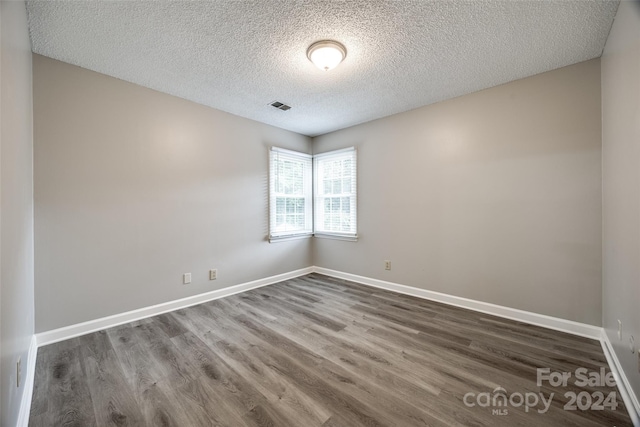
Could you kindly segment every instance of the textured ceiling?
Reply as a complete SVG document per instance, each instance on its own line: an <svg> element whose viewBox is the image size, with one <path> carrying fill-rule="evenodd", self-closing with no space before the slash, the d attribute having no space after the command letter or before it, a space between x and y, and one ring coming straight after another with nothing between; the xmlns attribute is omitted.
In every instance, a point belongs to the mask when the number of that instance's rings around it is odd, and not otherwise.
<svg viewBox="0 0 640 427"><path fill-rule="evenodd" d="M585 0L537 1L313 1L227 1L82 1L29 1L27 6L34 52L248 118L307 135L314 136L600 56L618 6L618 1ZM322 72L306 59L306 48L319 39L334 39L347 46L347 59L333 71ZM285 112L267 105L276 99L293 107Z"/></svg>

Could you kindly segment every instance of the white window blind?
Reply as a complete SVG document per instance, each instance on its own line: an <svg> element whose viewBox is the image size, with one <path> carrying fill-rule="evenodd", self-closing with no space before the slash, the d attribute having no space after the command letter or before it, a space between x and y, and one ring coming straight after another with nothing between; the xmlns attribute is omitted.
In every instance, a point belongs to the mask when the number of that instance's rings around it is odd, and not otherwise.
<svg viewBox="0 0 640 427"><path fill-rule="evenodd" d="M314 194L315 200L314 231L315 235L355 240L357 237L357 203L356 196L357 192L356 179L357 166L356 159L356 151L354 147L330 152L314 156Z"/></svg>
<svg viewBox="0 0 640 427"><path fill-rule="evenodd" d="M311 235L313 230L312 223L312 157L306 154L272 147L270 154L270 240L273 240Z"/></svg>

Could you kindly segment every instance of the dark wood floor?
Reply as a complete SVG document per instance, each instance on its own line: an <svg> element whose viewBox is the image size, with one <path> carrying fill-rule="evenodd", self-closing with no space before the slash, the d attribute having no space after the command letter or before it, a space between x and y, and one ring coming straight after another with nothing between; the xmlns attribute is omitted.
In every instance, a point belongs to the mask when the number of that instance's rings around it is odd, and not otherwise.
<svg viewBox="0 0 640 427"><path fill-rule="evenodd" d="M599 342L311 273L311 275L42 347L38 352L30 426L275 426L467 426L623 426L632 425L619 394L617 410L564 410L566 392L616 392L616 387L577 388L572 377L566 388L536 385L536 368L549 368L553 372L573 372L581 366L593 372L607 366ZM478 406L477 399L470 395L466 398L474 407L465 406L464 397L466 393L489 393L492 398L498 386L517 404L515 393L543 394L547 400L554 393L548 412L541 414L542 402L527 412L522 406ZM493 410L508 411L507 415L493 414Z"/></svg>

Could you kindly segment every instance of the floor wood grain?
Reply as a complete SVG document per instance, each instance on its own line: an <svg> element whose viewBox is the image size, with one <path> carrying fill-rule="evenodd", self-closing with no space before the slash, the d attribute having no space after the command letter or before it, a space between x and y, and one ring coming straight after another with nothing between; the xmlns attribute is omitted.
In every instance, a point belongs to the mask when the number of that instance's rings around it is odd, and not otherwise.
<svg viewBox="0 0 640 427"><path fill-rule="evenodd" d="M297 427L418 426L630 426L631 422L616 387L575 385L575 370L581 367L590 372L609 371L600 342L316 274L291 280L39 348L29 426L293 426ZM582 395L581 406L613 392L616 396L616 410L566 409L572 393ZM537 385L537 368L573 373L566 386ZM540 401L534 406L533 395L549 400L548 410ZM529 407L519 404L518 395L532 399ZM479 404L478 396L489 397L489 406Z"/></svg>

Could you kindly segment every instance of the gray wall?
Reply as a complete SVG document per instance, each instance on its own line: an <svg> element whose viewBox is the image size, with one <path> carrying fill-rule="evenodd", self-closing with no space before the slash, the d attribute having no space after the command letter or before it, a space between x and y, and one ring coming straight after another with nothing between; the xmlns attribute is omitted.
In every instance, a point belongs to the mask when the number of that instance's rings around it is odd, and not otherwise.
<svg viewBox="0 0 640 427"><path fill-rule="evenodd" d="M0 372L1 395L0 426L15 426L24 389L29 345L34 329L33 183L32 176L33 141L32 134L32 71L31 50L27 27L25 3L1 1L0 6L0 156L0 334L1 359ZM20 356L22 360L22 385L16 388L16 362Z"/></svg>
<svg viewBox="0 0 640 427"><path fill-rule="evenodd" d="M315 138L314 153L356 145L358 149L359 172L359 241L355 243L324 239L314 239L315 264L323 267L595 325L601 325L601 163L600 62L596 59ZM392 260L392 271L384 271L384 260Z"/></svg>
<svg viewBox="0 0 640 427"><path fill-rule="evenodd" d="M40 332L189 296L306 267L311 264L311 239L268 244L268 146L274 145L305 152L312 150L310 138L225 113L45 57L34 55L34 116L36 292L36 331ZM218 268L218 281L208 281L209 268ZM192 272L193 283L182 285L182 273Z"/></svg>
<svg viewBox="0 0 640 427"><path fill-rule="evenodd" d="M635 338L636 348L640 348L640 234L640 2L634 3L623 1L620 5L602 57L603 189L604 193L603 204L603 325L626 374L637 396L640 396L640 361L637 354L631 354L628 341L632 334ZM617 339L618 319L623 322L623 340Z"/></svg>
<svg viewBox="0 0 640 427"><path fill-rule="evenodd" d="M594 60L315 138L313 142L315 153L355 145L359 148L359 242L319 239L267 244L267 147L271 144L309 152L312 140L50 59L34 55L36 260L36 331L44 331L316 264L329 268L596 325L602 322L601 168L600 61ZM206 278L208 268L219 268L219 279L212 283ZM195 283L183 287L180 275L192 271ZM392 260L392 271L383 271L384 259Z"/></svg>

